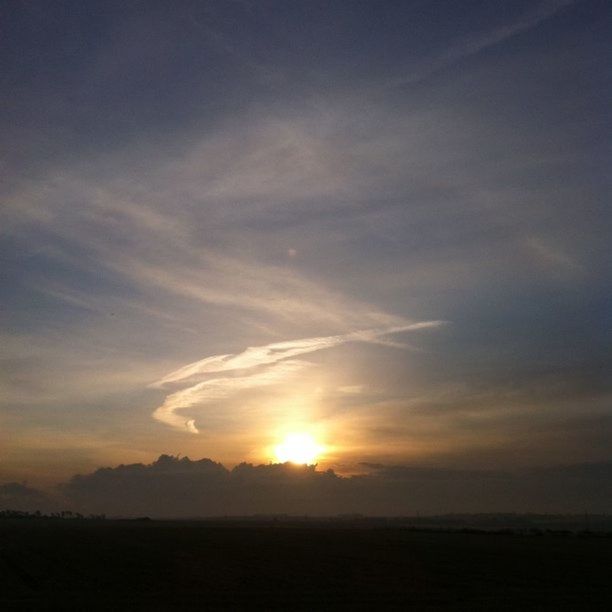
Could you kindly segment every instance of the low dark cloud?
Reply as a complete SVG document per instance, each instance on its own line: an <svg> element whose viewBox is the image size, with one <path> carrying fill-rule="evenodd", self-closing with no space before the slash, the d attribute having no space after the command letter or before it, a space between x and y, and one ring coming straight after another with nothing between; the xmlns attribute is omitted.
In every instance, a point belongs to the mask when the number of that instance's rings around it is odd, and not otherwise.
<svg viewBox="0 0 612 612"><path fill-rule="evenodd" d="M134 464L103 468L89 474L75 476L57 488L64 508L87 513L128 516L177 517L234 516L259 514L330 515L360 513L366 515L402 515L482 512L612 513L612 462L581 464L539 469L532 468L509 471L477 470L460 470L374 464L360 465L368 473L346 477L311 466L284 464L255 465L243 463L230 470L209 459L193 460L165 455L150 464ZM50 496L25 486L13 483L0 486L0 507L23 510L46 509L50 504Z"/></svg>
<svg viewBox="0 0 612 612"><path fill-rule="evenodd" d="M55 504L51 496L42 491L17 482L12 482L0 485L0 510L8 509L20 511L26 511L39 510L45 512L54 510Z"/></svg>

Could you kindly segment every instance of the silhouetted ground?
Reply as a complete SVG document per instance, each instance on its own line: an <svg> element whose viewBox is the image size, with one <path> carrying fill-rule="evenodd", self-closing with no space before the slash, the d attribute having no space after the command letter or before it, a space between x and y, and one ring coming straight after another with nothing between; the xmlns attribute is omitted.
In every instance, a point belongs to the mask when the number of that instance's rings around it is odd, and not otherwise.
<svg viewBox="0 0 612 612"><path fill-rule="evenodd" d="M0 609L128 610L285 609L317 610L334 609L404 609L523 610L527 609L612 610L612 537L555 534L517 535L496 533L416 531L397 527L368 526L334 522L310 524L268 521L230 522L35 520L0 520Z"/></svg>

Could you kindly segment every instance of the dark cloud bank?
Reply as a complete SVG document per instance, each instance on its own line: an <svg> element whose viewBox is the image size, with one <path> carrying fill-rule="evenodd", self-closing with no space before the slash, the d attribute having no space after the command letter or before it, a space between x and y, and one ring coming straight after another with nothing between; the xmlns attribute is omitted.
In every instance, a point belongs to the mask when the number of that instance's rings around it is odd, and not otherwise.
<svg viewBox="0 0 612 612"><path fill-rule="evenodd" d="M332 471L318 471L315 466L296 466L289 464L254 465L242 463L231 470L209 459L194 460L163 455L151 464L133 464L99 469L90 474L75 476L48 494L20 484L11 483L0 486L0 507L25 510L62 508L89 513L104 513L110 516L195 517L265 514L330 515L353 513L394 516L402 515L483 512L612 513L612 462L508 471L474 471L398 466L363 465L370 473L343 478Z"/></svg>

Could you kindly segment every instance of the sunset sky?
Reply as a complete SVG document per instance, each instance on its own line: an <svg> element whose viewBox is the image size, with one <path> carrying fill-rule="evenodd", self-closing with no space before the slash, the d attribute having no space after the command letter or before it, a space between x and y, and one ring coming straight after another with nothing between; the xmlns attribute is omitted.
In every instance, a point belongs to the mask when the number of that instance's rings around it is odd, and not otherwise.
<svg viewBox="0 0 612 612"><path fill-rule="evenodd" d="M610 187L611 5L605 0L224 1L203 2L4 2L0 8L1 278L0 482L23 481L44 487L103 466L153 461L161 454L209 457L228 466L275 461L274 449L288 433L308 434L320 448L318 466L348 476L381 464L474 470L540 468L612 460L612 292Z"/></svg>

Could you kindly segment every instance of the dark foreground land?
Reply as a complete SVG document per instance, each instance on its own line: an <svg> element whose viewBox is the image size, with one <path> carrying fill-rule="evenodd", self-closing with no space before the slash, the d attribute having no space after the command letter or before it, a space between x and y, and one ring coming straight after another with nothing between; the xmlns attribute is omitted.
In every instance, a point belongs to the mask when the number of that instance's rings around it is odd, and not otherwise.
<svg viewBox="0 0 612 612"><path fill-rule="evenodd" d="M281 609L285 610L366 609L374 610L397 609L525 610L529 609L612 610L612 538L594 535L477 533L417 531L399 527L362 526L335 524L306 525L269 522L244 523L60 520L0 520L0 609L131 610Z"/></svg>

